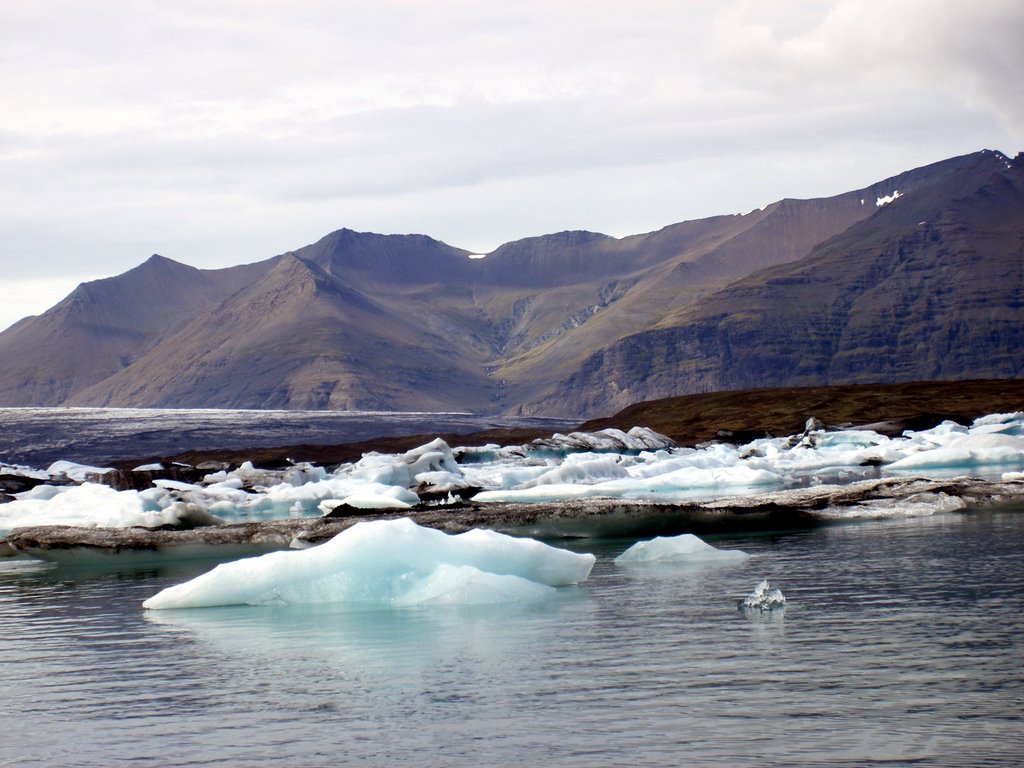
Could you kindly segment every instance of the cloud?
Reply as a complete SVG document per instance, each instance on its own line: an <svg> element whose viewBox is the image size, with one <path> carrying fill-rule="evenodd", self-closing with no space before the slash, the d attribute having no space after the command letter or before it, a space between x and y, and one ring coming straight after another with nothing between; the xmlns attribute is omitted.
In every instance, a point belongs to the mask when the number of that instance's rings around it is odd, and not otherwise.
<svg viewBox="0 0 1024 768"><path fill-rule="evenodd" d="M354 2L115 2L108 0L7 1L0 11L0 261L9 276L35 275L43 263L51 273L99 274L123 271L156 251L202 267L254 260L294 248L338 227L428 233L473 250L489 250L504 240L579 226L622 235L700 216L745 210L781 197L835 194L918 165L987 146L1015 153L1024 141L1024 96L1021 83L1024 5L1008 0L973 5L945 0L803 2L638 3L514 0L489 5L466 0Z"/></svg>

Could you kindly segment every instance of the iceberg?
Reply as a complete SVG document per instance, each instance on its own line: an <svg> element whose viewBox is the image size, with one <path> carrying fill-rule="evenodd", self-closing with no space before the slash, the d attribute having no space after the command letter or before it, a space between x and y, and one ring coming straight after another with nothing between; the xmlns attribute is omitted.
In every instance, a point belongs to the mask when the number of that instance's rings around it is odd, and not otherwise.
<svg viewBox="0 0 1024 768"><path fill-rule="evenodd" d="M233 605L344 603L384 606L448 603L462 604L531 599L553 592L554 587L570 585L586 580L595 562L594 556L551 547L533 539L521 539L479 528L455 536L417 525L408 518L360 522L321 545L303 550L283 551L223 564L194 579L163 590L143 603L146 609L194 608Z"/></svg>
<svg viewBox="0 0 1024 768"><path fill-rule="evenodd" d="M79 486L62 487L52 486L39 486L18 496L15 501L0 505L0 532L40 525L57 525L101 528L158 527L166 525L185 527L216 524L222 521L207 512L202 506L173 501L164 489L154 488L144 491L117 491L104 485L93 483L85 483Z"/></svg>
<svg viewBox="0 0 1024 768"><path fill-rule="evenodd" d="M613 428L602 429L595 432L574 432L567 434L556 433L551 438L534 440L530 445L531 450L555 453L565 453L582 451L621 452L656 450L674 446L674 442L666 436L647 428L637 426L632 428L627 432Z"/></svg>
<svg viewBox="0 0 1024 768"><path fill-rule="evenodd" d="M350 472L351 477L364 481L412 489L421 483L420 475L429 475L435 478L441 473L451 480L461 479L461 471L450 448L443 439L437 438L426 444L398 456L370 452L357 462Z"/></svg>
<svg viewBox="0 0 1024 768"><path fill-rule="evenodd" d="M922 438L928 441L920 450L908 453L888 466L890 470L963 469L989 465L1019 464L1024 456L1024 436L995 432L984 426L969 432L919 433Z"/></svg>
<svg viewBox="0 0 1024 768"><path fill-rule="evenodd" d="M752 610L769 611L784 608L786 601L782 593L779 589L772 590L767 579L764 579L756 586L751 594L738 603L740 610Z"/></svg>
<svg viewBox="0 0 1024 768"><path fill-rule="evenodd" d="M657 537L650 540L637 542L616 558L614 562L619 565L630 565L662 562L678 562L694 564L700 564L743 561L748 558L748 554L739 550L720 550L708 544L695 535L683 534L675 537Z"/></svg>

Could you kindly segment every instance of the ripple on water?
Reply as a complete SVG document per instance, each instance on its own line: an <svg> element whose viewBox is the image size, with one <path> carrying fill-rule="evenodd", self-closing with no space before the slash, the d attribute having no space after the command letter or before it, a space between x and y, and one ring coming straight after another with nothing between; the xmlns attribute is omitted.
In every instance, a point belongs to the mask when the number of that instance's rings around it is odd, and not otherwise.
<svg viewBox="0 0 1024 768"><path fill-rule="evenodd" d="M1015 765L1023 753L1021 652L1024 515L1006 513L836 526L786 535L732 537L726 544L754 555L740 564L709 568L621 568L610 561L632 542L577 542L600 556L590 581L543 603L497 607L354 611L333 607L242 607L146 614L139 603L162 587L192 575L187 572L76 575L29 563L0 564L0 731L0 765L206 764L283 765L480 765L531 761L564 765L910 764L947 765ZM788 596L785 611L744 615L735 604L766 576Z"/></svg>

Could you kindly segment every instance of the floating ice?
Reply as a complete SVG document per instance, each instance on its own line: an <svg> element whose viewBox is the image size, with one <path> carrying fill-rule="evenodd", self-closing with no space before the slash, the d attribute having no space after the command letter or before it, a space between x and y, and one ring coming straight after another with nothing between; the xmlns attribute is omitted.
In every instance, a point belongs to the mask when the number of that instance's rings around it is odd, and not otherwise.
<svg viewBox="0 0 1024 768"><path fill-rule="evenodd" d="M522 483L520 487L525 488L530 488L543 485L552 485L568 483L590 485L613 479L629 478L627 470L610 457L601 457L595 459L579 461L572 461L568 459L559 466L549 470L537 477Z"/></svg>
<svg viewBox="0 0 1024 768"><path fill-rule="evenodd" d="M528 482L507 490L485 491L474 495L473 502L486 502L556 503L566 499L592 498L655 499L691 498L695 496L708 496L721 491L739 493L757 486L783 484L786 478L776 473L741 465L710 468L674 465L670 460L663 465L659 463L652 466L628 469L624 477L583 484L568 482L541 484Z"/></svg>
<svg viewBox="0 0 1024 768"><path fill-rule="evenodd" d="M812 418L800 434L789 437L765 437L741 446L718 443L689 448L674 447L669 439L643 428L562 435L520 446L452 449L440 438L400 455L369 453L359 461L342 465L332 472L305 464L272 471L255 469L249 462L235 470L212 473L197 484L158 479L159 493L144 497L141 509L130 491L74 516L91 525L102 519L125 525L137 524L131 515L108 514L107 507L159 514L178 502L230 521L269 520L318 515L342 505L359 508L410 508L425 500L472 496L474 502L510 502L553 504L576 499L604 498L669 503L756 496L808 485L837 485L886 476L934 478L966 473L994 478L1024 471L1024 412L985 415L968 426L946 421L933 428L891 437L867 429L831 430ZM67 521L65 487L43 485L15 496L21 501L35 501L31 525ZM906 504L883 505L864 513L879 516L905 516L952 509L951 499L935 497ZM84 478L103 469L58 462L42 475ZM838 507L814 512L823 516L848 516ZM11 527L0 514L0 529Z"/></svg>
<svg viewBox="0 0 1024 768"><path fill-rule="evenodd" d="M879 519L895 517L903 518L926 517L942 513L957 512L967 508L967 503L964 499L944 493L920 493L897 499L870 499L862 500L853 505L831 505L816 511L816 517L825 520Z"/></svg>
<svg viewBox="0 0 1024 768"><path fill-rule="evenodd" d="M375 453L366 454L348 473L352 478L370 482L406 488L415 488L421 483L419 476L426 473L442 473L453 478L460 478L461 471L450 448L444 440L437 438L429 443L409 451L400 456Z"/></svg>
<svg viewBox="0 0 1024 768"><path fill-rule="evenodd" d="M955 468L968 468L991 465L1019 464L1024 456L1024 436L991 431L985 425L978 429L970 431L949 428L945 431L936 430L918 434L921 440L918 450L892 462L888 467L893 470Z"/></svg>
<svg viewBox="0 0 1024 768"><path fill-rule="evenodd" d="M84 482L90 479L91 476L101 475L113 471L113 468L108 468L85 465L69 461L61 460L52 463L47 469L47 473L52 477L64 477L79 482Z"/></svg>
<svg viewBox="0 0 1024 768"><path fill-rule="evenodd" d="M775 609L784 608L786 600L781 591L777 589L771 590L768 580L762 580L754 589L751 594L738 603L741 610L747 609L754 610L769 611Z"/></svg>
<svg viewBox="0 0 1024 768"><path fill-rule="evenodd" d="M411 503L397 498L393 494L364 492L349 495L340 500L325 501L320 503L317 508L324 512L328 513L339 507L346 506L359 509L410 509L415 502Z"/></svg>
<svg viewBox="0 0 1024 768"><path fill-rule="evenodd" d="M324 544L306 550L281 552L224 564L188 582L165 589L142 604L149 609L186 608L246 604L346 602L390 606L440 602L475 603L527 599L550 593L553 587L578 583L587 578L596 558L555 548L534 540L516 538L486 530L473 530L456 536L419 526L408 519L360 522Z"/></svg>
<svg viewBox="0 0 1024 768"><path fill-rule="evenodd" d="M675 537L657 537L651 540L638 542L614 559L615 563L625 565L659 562L714 563L746 560L750 555L739 550L720 550L708 544L695 535L683 534Z"/></svg>
<svg viewBox="0 0 1024 768"><path fill-rule="evenodd" d="M199 506L173 501L164 490L156 488L145 491L115 491L107 486L93 483L86 483L79 486L66 487L40 486L19 496L17 500L0 506L0 531L39 525L63 525L85 527L158 527L164 525L185 526L208 525L220 522Z"/></svg>
<svg viewBox="0 0 1024 768"><path fill-rule="evenodd" d="M0 462L0 474L17 476L34 479L43 480L50 479L51 475L45 471L22 465L13 465Z"/></svg>

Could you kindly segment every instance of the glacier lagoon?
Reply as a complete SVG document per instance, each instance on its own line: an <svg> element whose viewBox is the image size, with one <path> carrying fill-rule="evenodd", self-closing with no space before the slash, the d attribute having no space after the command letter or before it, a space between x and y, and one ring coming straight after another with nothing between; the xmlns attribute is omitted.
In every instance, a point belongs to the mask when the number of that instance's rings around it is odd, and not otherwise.
<svg viewBox="0 0 1024 768"><path fill-rule="evenodd" d="M572 586L514 589L518 601L462 605L433 599L393 608L328 604L243 606L144 611L142 602L209 569L208 562L87 571L22 560L0 560L0 765L108 765L112 763L290 765L482 765L527 760L564 765L864 764L869 762L1014 765L1022 752L1021 678L1024 515L1020 503L975 510L941 494L920 494L909 503L833 510L812 530L706 537L720 555L686 539L631 550L637 539L560 539L553 544L598 556L588 579ZM485 487L494 500L516 493L556 504L578 495L739 496L787 488L794 476L845 482L887 471L927 476L970 471L1016 482L1021 468L1022 414L1009 414L962 426L948 424L895 441L864 432L819 432L734 447L616 452L600 447L539 446L526 462L519 450L456 454L435 443L400 456L373 455L329 475L323 468L295 467L282 478L247 469L210 478L201 486L166 481L140 500L124 491L97 505L102 485L31 492L4 511L81 513L103 506L128 526L136 513L170 515L185 503L221 514L312 515L345 500L352 506L417 500L421 487ZM769 610L737 610L763 578L786 594L785 606ZM487 573L470 581L473 596L496 588Z"/></svg>
<svg viewBox="0 0 1024 768"><path fill-rule="evenodd" d="M386 610L317 605L276 605L145 612L141 601L208 568L182 563L164 570L77 571L26 560L0 561L0 764L16 766L202 765L505 765L518 762L564 765L862 765L872 763L947 765L1017 765L1024 750L1022 711L1024 507L830 525L796 532L706 538L709 544L750 557L681 567L671 561L627 568L614 563L636 540L581 540L556 544L598 556L588 580L543 599L496 605L430 605ZM736 604L764 577L786 594L785 610L742 613Z"/></svg>

